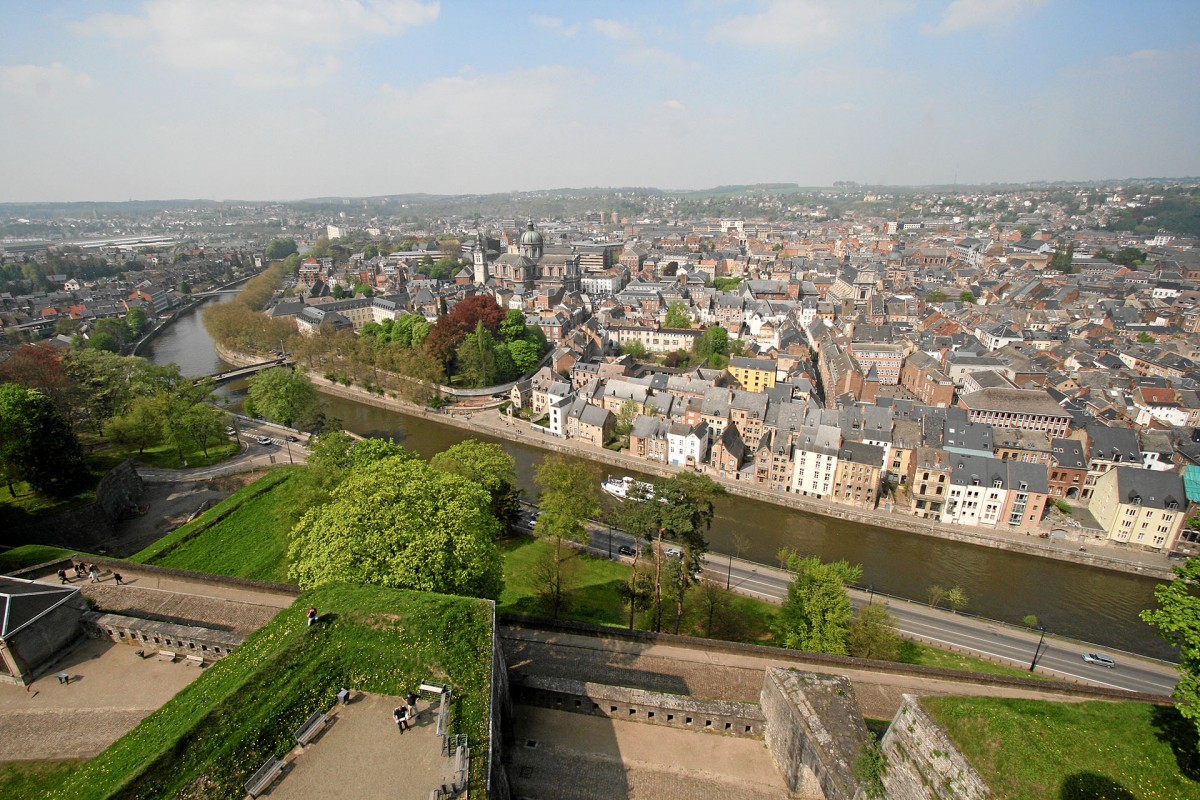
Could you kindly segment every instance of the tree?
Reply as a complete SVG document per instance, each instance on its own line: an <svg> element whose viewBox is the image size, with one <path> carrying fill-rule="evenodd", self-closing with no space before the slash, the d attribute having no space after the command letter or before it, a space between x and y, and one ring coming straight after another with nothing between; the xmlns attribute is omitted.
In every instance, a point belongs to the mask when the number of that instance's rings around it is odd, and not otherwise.
<svg viewBox="0 0 1200 800"><path fill-rule="evenodd" d="M519 509L521 490L517 485L516 462L499 444L468 439L458 443L433 456L429 463L436 469L472 480L487 490L491 499L491 510L500 522L503 530L508 530Z"/></svg>
<svg viewBox="0 0 1200 800"><path fill-rule="evenodd" d="M131 339L136 339L146 327L147 319L145 312L141 307L136 306L128 310L125 321Z"/></svg>
<svg viewBox="0 0 1200 800"><path fill-rule="evenodd" d="M708 545L705 536L715 514L715 502L727 492L709 477L694 473L683 472L656 486L656 502L651 503L659 510L659 533L656 550L655 603L655 631L661 630L661 591L662 543L664 534L682 545L679 568L672 572L672 593L676 603L675 633L679 633L684 597L687 591L698 579Z"/></svg>
<svg viewBox="0 0 1200 800"><path fill-rule="evenodd" d="M1177 648L1179 660L1179 679L1171 695L1178 701L1177 707L1181 715L1192 723L1200 735L1200 595L1196 589L1200 579L1200 558L1188 558L1182 565L1172 565L1174 578L1170 583L1160 584L1155 588L1155 597L1159 608L1142 611L1140 615L1143 621L1159 630L1164 639Z"/></svg>
<svg viewBox="0 0 1200 800"><path fill-rule="evenodd" d="M723 368L728 362L727 357L729 345L729 333L724 327L718 325L707 328L702 336L697 339L694 345L694 354L701 360L707 360L711 368Z"/></svg>
<svg viewBox="0 0 1200 800"><path fill-rule="evenodd" d="M963 610L969 604L969 600L964 588L956 586L948 590L946 594L946 600L955 612Z"/></svg>
<svg viewBox="0 0 1200 800"><path fill-rule="evenodd" d="M629 399L622 404L616 419L615 428L615 433L619 436L627 436L631 432L635 419L639 415L641 410L636 400Z"/></svg>
<svg viewBox="0 0 1200 800"><path fill-rule="evenodd" d="M501 563L496 541L499 525L491 513L489 493L473 481L435 469L419 459L392 457L352 472L331 494L329 502L307 511L293 530L289 551L289 576L305 588L337 581L491 598L498 597L502 587Z"/></svg>
<svg viewBox="0 0 1200 800"><path fill-rule="evenodd" d="M518 309L509 309L499 327L499 334L504 341L511 343L524 339L526 332L525 318L523 312Z"/></svg>
<svg viewBox="0 0 1200 800"><path fill-rule="evenodd" d="M475 388L495 385L498 374L496 343L492 333L484 328L482 321L477 323L476 331L464 338L456 353L457 371L466 384Z"/></svg>
<svg viewBox="0 0 1200 800"><path fill-rule="evenodd" d="M79 442L66 420L46 395L40 391L10 383L0 384L0 474L14 496L16 481L26 481L37 493L53 498L70 497L89 480Z"/></svg>
<svg viewBox="0 0 1200 800"><path fill-rule="evenodd" d="M929 604L931 608L938 608L941 603L947 598L947 589L937 584L929 585L927 592Z"/></svg>
<svg viewBox="0 0 1200 800"><path fill-rule="evenodd" d="M316 391L306 373L286 367L273 367L257 374L250 379L248 393L250 413L286 426L291 426L298 421L308 422L314 418L320 404Z"/></svg>
<svg viewBox="0 0 1200 800"><path fill-rule="evenodd" d="M683 329L691 328L693 320L687 306L681 301L674 301L669 304L664 323L664 327L668 328Z"/></svg>
<svg viewBox="0 0 1200 800"><path fill-rule="evenodd" d="M109 352L114 353L118 353L121 348L121 344L111 333L103 331L99 331L92 334L88 340L88 345L89 349Z"/></svg>
<svg viewBox="0 0 1200 800"><path fill-rule="evenodd" d="M285 238L277 238L270 241L265 249L265 256L268 261L281 260L298 253L298 247L295 239Z"/></svg>
<svg viewBox="0 0 1200 800"><path fill-rule="evenodd" d="M154 444L161 440L162 432L162 424L158 406L151 397L135 398L127 414L110 419L105 426L110 436L131 449L135 448L140 456L146 447Z"/></svg>
<svg viewBox="0 0 1200 800"><path fill-rule="evenodd" d="M110 352L84 349L72 351L64 360L64 368L72 387L69 393L69 401L76 414L88 423L96 435L101 432L106 421L127 412L135 395L150 389L151 367L143 358L122 357Z"/></svg>
<svg viewBox="0 0 1200 800"><path fill-rule="evenodd" d="M640 340L632 339L621 344L620 349L621 353L632 356L636 360L644 360L647 356L647 351L643 343Z"/></svg>
<svg viewBox="0 0 1200 800"><path fill-rule="evenodd" d="M1154 336L1144 331L1138 333L1136 339L1139 343L1150 344L1156 341Z"/></svg>
<svg viewBox="0 0 1200 800"><path fill-rule="evenodd" d="M853 613L846 585L857 580L861 575L861 568L844 561L824 563L814 556L802 557L793 551L785 550L780 553L780 559L785 567L796 574L775 624L776 638L783 647L844 656L847 652L847 640Z"/></svg>
<svg viewBox="0 0 1200 800"><path fill-rule="evenodd" d="M541 360L542 352L538 346L524 339L520 339L509 343L508 350L518 375L525 375L533 371Z"/></svg>
<svg viewBox="0 0 1200 800"><path fill-rule="evenodd" d="M861 609L850 624L847 635L847 652L852 657L891 661L898 660L901 641L895 629L893 617L887 609L882 606L869 605Z"/></svg>
<svg viewBox="0 0 1200 800"><path fill-rule="evenodd" d="M208 446L224 439L224 428L228 422L226 414L218 408L207 403L195 403L187 410L180 421L180 426L193 443L200 447L206 458L208 457Z"/></svg>
<svg viewBox="0 0 1200 800"><path fill-rule="evenodd" d="M563 564L577 556L573 548L564 548L565 541L586 543L588 538L586 522L600 511L597 475L586 462L552 454L543 460L536 471L534 480L539 489L538 501L541 513L538 519L537 534L553 542L552 558L542 571L546 579L542 583L543 602L556 620L564 609L569 585L564 581Z"/></svg>
<svg viewBox="0 0 1200 800"><path fill-rule="evenodd" d="M973 293L969 291L963 291L959 298L961 302L974 305L977 301L977 300Z"/></svg>

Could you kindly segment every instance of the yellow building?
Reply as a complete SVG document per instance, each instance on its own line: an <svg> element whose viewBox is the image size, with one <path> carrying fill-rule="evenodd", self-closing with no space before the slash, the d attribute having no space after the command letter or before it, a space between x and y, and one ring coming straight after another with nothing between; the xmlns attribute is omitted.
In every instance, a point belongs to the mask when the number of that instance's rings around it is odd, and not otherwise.
<svg viewBox="0 0 1200 800"><path fill-rule="evenodd" d="M1187 503L1183 478L1175 473L1148 470L1135 467L1117 467L1099 476L1088 508L1111 540L1156 550L1166 551L1172 548L1182 524Z"/></svg>
<svg viewBox="0 0 1200 800"><path fill-rule="evenodd" d="M728 371L736 379L743 389L753 392L760 392L775 386L777 369L775 361L767 359L757 359L741 357L732 357L729 362Z"/></svg>

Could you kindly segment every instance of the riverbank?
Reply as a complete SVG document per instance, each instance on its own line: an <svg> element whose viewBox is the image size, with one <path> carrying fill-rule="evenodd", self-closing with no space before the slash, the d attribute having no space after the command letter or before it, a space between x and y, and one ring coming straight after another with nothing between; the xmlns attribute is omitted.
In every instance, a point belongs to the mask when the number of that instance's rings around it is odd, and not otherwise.
<svg viewBox="0 0 1200 800"><path fill-rule="evenodd" d="M1172 575L1166 556L1103 547L1108 552L1094 552L1100 542L1089 543L1090 551L1080 552L1075 545L1058 545L1032 534L993 530L973 530L934 523L899 512L869 511L820 500L777 493L709 475L732 494L820 516L984 547L1159 579L1170 579ZM464 407L450 407L434 410L391 397L378 395L357 387L333 383L311 369L307 371L314 385L321 392L355 402L548 450L600 462L617 469L668 477L683 469L592 446L575 440L558 438L545 429L522 420L501 415L498 411ZM216 345L218 355L230 364L239 365L253 363L256 358L232 352Z"/></svg>

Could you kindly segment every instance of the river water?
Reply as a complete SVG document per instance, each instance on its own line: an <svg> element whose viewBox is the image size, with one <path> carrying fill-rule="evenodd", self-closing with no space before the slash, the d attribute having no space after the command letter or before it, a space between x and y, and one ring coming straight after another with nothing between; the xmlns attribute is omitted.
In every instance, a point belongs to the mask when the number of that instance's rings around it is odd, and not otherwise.
<svg viewBox="0 0 1200 800"><path fill-rule="evenodd" d="M970 597L969 612L1018 624L1025 615L1035 614L1048 631L1114 648L1167 658L1173 654L1155 632L1138 619L1138 611L1153 606L1153 579L822 517L745 498L731 496L720 503L709 536L712 551L726 553L733 551L735 531L743 535L747 543L741 557L775 565L777 552L784 546L828 560L842 559L863 565L863 585L872 584L877 592L923 601L930 585L963 586ZM427 457L473 435L462 429L326 395L326 412L342 420L346 429L367 436L388 437ZM186 313L143 351L153 363L177 363L185 375L211 374L230 368L216 354L198 311ZM476 434L478 439L499 442L516 459L519 481L529 497L534 494L532 475L546 450ZM244 381L223 388L235 405L245 393ZM596 465L598 480L606 465ZM211 302L226 302L227 295Z"/></svg>

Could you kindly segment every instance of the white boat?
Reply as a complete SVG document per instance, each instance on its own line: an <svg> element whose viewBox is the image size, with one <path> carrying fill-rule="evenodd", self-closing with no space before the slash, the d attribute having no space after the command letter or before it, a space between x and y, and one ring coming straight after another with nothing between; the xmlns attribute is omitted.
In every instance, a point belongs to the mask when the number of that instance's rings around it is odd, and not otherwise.
<svg viewBox="0 0 1200 800"><path fill-rule="evenodd" d="M617 477L609 476L601 485L602 490L620 500L625 500L636 486L639 490L640 499L649 499L654 497L654 492L651 484L636 480L629 476Z"/></svg>

